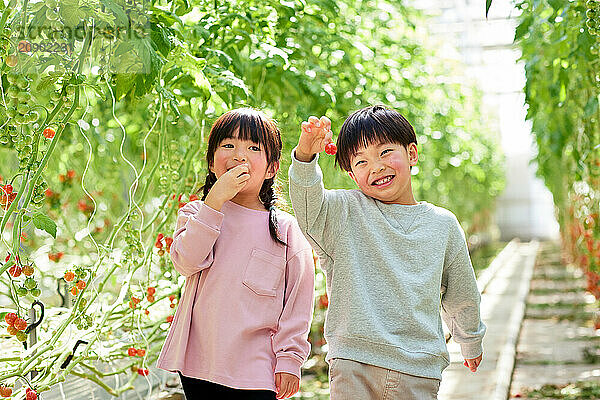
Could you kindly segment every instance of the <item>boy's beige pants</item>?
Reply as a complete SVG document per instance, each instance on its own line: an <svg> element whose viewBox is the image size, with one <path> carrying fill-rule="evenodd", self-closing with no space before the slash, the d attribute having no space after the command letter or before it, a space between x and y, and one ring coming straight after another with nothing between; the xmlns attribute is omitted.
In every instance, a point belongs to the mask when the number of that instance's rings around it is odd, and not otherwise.
<svg viewBox="0 0 600 400"><path fill-rule="evenodd" d="M341 358L330 359L329 378L331 400L436 400L441 381L438 379L421 377L405 374L400 372Z"/></svg>

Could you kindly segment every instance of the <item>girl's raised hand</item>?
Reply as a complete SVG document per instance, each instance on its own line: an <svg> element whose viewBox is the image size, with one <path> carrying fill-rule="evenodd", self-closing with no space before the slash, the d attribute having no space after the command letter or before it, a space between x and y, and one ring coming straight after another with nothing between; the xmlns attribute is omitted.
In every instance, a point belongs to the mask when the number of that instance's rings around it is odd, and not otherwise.
<svg viewBox="0 0 600 400"><path fill-rule="evenodd" d="M205 204L218 211L219 211L224 203L237 195L240 190L244 187L250 177L248 165L247 163L243 163L232 168L220 176L210 190L204 202Z"/></svg>
<svg viewBox="0 0 600 400"><path fill-rule="evenodd" d="M319 153L325 150L326 145L332 142L331 121L326 116L322 116L319 120L316 116L312 116L306 121L301 123L301 133L296 151L296 158L301 161L307 162L311 160L315 154Z"/></svg>

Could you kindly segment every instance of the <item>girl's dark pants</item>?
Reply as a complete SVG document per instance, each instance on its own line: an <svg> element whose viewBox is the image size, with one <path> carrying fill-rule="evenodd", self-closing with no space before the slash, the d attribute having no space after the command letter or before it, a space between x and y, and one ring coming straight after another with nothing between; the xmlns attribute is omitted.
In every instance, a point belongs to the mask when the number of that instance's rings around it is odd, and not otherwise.
<svg viewBox="0 0 600 400"><path fill-rule="evenodd" d="M248 390L236 389L221 385L211 382L190 377L184 376L178 371L184 392L187 400L224 400L228 399L235 400L276 400L275 392L268 390Z"/></svg>

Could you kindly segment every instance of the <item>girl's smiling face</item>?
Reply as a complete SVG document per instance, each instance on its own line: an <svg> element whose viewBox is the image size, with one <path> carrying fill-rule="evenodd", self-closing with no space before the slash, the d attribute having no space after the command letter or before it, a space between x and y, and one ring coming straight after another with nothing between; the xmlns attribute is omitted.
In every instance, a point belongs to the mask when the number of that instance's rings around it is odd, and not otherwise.
<svg viewBox="0 0 600 400"><path fill-rule="evenodd" d="M265 179L273 178L280 167L278 163L269 167L268 165L266 152L260 144L249 140L243 140L238 138L237 132L234 132L233 137L223 139L219 144L215 150L212 165L208 168L219 178L226 172L232 168L242 164L247 164L249 170L250 178L239 193L252 194L258 195Z"/></svg>
<svg viewBox="0 0 600 400"><path fill-rule="evenodd" d="M418 158L416 143L410 143L407 147L398 143L380 143L361 148L358 152L351 157L351 170L349 174L364 194L386 203L411 204L416 204L412 193L410 167L417 164Z"/></svg>

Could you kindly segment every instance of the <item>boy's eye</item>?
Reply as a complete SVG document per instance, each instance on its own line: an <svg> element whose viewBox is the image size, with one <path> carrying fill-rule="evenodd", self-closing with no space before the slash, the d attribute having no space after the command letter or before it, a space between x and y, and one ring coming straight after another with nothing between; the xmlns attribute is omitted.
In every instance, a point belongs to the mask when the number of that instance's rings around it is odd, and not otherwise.
<svg viewBox="0 0 600 400"><path fill-rule="evenodd" d="M361 160L357 162L356 161L355 166L359 166L358 165L365 162L366 161Z"/></svg>
<svg viewBox="0 0 600 400"><path fill-rule="evenodd" d="M255 151L260 151L261 149L257 146L252 146L249 148Z"/></svg>
<svg viewBox="0 0 600 400"><path fill-rule="evenodd" d="M225 144L221 146L227 148L231 148L234 146L231 144Z"/></svg>
<svg viewBox="0 0 600 400"><path fill-rule="evenodd" d="M392 149L387 149L383 151L382 151L381 155L382 153L382 155L389 151L392 151Z"/></svg>

